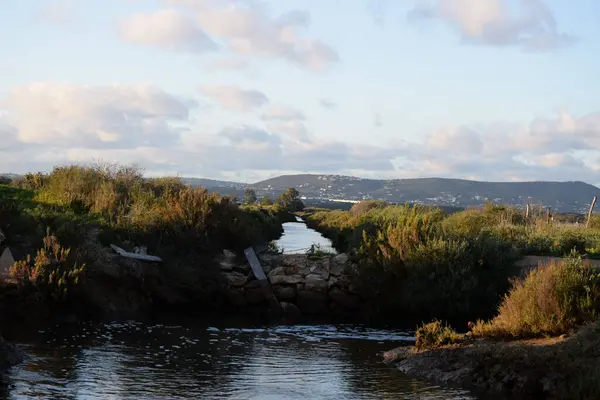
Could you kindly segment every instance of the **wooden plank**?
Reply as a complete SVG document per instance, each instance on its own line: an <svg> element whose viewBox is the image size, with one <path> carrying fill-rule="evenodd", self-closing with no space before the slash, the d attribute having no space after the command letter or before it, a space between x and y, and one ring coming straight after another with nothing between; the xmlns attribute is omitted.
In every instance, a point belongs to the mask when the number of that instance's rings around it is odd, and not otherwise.
<svg viewBox="0 0 600 400"><path fill-rule="evenodd" d="M121 248L113 244L110 244L110 247L116 252L120 255L127 258L137 259L140 260L154 262L162 262L162 259L160 257L156 256L141 254L128 252Z"/></svg>
<svg viewBox="0 0 600 400"><path fill-rule="evenodd" d="M250 247L246 249L245 248L244 252L247 259L256 278L260 281L267 280L267 278L255 252L254 253L254 248Z"/></svg>
<svg viewBox="0 0 600 400"><path fill-rule="evenodd" d="M284 314L283 313L283 309L281 306L272 289L270 282L265 274L263 269L253 248L250 247L244 250L245 255L248 261L255 276L259 282L272 311L280 315Z"/></svg>

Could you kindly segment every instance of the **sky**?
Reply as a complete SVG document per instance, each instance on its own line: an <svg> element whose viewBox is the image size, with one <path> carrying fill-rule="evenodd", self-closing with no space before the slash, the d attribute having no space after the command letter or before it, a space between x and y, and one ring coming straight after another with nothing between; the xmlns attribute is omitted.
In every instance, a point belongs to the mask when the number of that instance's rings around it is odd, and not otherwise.
<svg viewBox="0 0 600 400"><path fill-rule="evenodd" d="M175 175L252 182L289 173L341 174L373 178L445 177L499 181L583 181L600 184L600 2L594 0L59 0L0 0L0 172L50 171L53 166L101 162L139 165L151 176Z"/></svg>

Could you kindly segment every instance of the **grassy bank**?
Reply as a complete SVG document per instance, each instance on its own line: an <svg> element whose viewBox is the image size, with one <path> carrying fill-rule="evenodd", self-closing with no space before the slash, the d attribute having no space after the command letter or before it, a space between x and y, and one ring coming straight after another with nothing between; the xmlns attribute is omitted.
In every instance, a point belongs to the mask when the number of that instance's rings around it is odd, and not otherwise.
<svg viewBox="0 0 600 400"><path fill-rule="evenodd" d="M161 278L173 287L185 286L196 292L198 297L209 298L217 286L210 283L218 272L212 260L225 248L240 253L248 246L262 244L279 237L282 232L282 223L294 217L282 204L266 205L253 204L239 205L235 198L209 193L205 188L184 186L177 178L145 178L140 170L134 167L105 165L92 167L72 166L55 168L50 174L29 174L22 180L0 186L0 228L7 234L5 244L32 258L16 263L11 272L13 278L47 295L49 299L63 300L98 270L99 264L97 245L106 246L113 243L131 252L135 246L146 246L149 254L160 256L164 261L160 267Z"/></svg>
<svg viewBox="0 0 600 400"><path fill-rule="evenodd" d="M398 349L386 354L387 361L397 361L402 371L431 381L473 389L486 395L499 394L506 398L594 399L600 397L600 377L597 372L600 365L600 323L597 319L600 308L600 273L579 257L573 255L560 262L550 262L531 271L523 278L513 281L510 290L504 297L494 317L487 321L482 320L470 325L470 333L460 334L438 320L424 325L417 330L416 345L412 348Z"/></svg>
<svg viewBox="0 0 600 400"><path fill-rule="evenodd" d="M591 258L600 256L600 233L595 218L591 228L585 228L566 223L557 216L549 220L545 214L525 217L523 212L513 208L489 204L484 207L448 214L436 208L421 206L391 206L379 201L365 201L355 205L348 211L317 211L303 215L307 224L330 239L338 251L350 253L354 262L354 276L365 297L377 299L374 307L378 313L387 318L411 316L423 320L438 318L443 320L462 321L491 317L509 286L509 279L520 272L513 264L523 255L563 256L574 250Z"/></svg>

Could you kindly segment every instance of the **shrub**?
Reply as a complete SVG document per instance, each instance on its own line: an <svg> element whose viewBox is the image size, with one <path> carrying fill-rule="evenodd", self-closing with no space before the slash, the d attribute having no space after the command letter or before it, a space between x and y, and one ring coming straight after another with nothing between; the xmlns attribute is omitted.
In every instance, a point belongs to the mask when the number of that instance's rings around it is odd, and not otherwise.
<svg viewBox="0 0 600 400"><path fill-rule="evenodd" d="M514 281L510 290L499 307L498 315L489 322L479 321L473 329L475 335L486 337L532 337L565 333L575 326L595 319L600 305L600 275L594 268L574 254L562 262L552 261L533 270L523 279Z"/></svg>
<svg viewBox="0 0 600 400"><path fill-rule="evenodd" d="M417 328L416 335L416 340L415 347L419 350L424 350L433 349L438 347L452 344L458 342L461 338L461 336L449 326L443 324L438 320L433 320L435 321L423 325Z"/></svg>
<svg viewBox="0 0 600 400"><path fill-rule="evenodd" d="M351 215L359 216L365 214L373 209L381 209L390 205L387 202L379 200L364 200L366 201L361 201L353 205L352 206L349 211Z"/></svg>
<svg viewBox="0 0 600 400"><path fill-rule="evenodd" d="M37 253L33 259L29 256L23 261L16 262L9 270L9 276L24 285L32 285L44 292L55 301L62 301L66 300L71 290L74 286L79 285L84 277L85 271L85 265L78 266L73 260L71 256L70 249L62 247L57 238L49 233L43 239L43 246Z"/></svg>

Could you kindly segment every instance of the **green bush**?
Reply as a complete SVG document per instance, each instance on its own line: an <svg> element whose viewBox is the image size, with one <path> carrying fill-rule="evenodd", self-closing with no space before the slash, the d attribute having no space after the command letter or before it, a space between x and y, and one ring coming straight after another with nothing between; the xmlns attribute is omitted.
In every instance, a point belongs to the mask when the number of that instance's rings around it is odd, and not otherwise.
<svg viewBox="0 0 600 400"><path fill-rule="evenodd" d="M443 324L438 320L433 320L435 321L425 324L424 324L417 328L416 335L416 340L415 347L419 350L427 350L436 348L442 346L453 344L457 342L461 339L461 336L449 326Z"/></svg>

